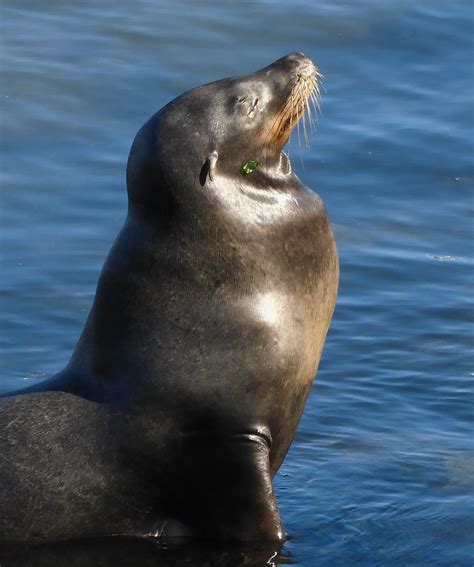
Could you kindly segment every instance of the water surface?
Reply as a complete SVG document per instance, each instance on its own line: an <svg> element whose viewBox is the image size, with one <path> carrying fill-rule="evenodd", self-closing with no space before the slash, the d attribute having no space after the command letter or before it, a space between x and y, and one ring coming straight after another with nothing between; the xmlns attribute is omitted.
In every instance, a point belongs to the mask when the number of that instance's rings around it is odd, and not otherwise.
<svg viewBox="0 0 474 567"><path fill-rule="evenodd" d="M472 565L474 555L473 336L473 66L473 7L469 1L325 1L167 2L146 0L130 3L79 1L71 3L4 0L2 39L2 191L0 203L1 335L2 392L39 381L66 365L91 305L100 268L126 214L125 165L133 134L154 111L186 89L221 78L251 72L294 50L302 51L314 59L326 77L322 116L309 150L299 151L293 139L292 160L299 176L325 200L336 234L341 259L341 285L337 308L317 378L292 449L275 480L278 498L289 539L279 556L269 551L267 564L322 565ZM153 547L152 560L182 565L197 564L194 555L170 556ZM214 552L210 564L240 564L238 552ZM133 546L109 564L133 564L140 552Z"/></svg>

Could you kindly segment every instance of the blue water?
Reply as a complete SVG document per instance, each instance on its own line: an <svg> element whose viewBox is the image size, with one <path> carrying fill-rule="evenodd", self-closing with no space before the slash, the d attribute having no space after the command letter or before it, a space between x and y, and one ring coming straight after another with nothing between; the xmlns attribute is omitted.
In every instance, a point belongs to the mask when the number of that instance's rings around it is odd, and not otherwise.
<svg viewBox="0 0 474 567"><path fill-rule="evenodd" d="M293 0L169 2L148 0L126 3L106 1L44 2L4 0L2 6L2 191L0 203L1 323L2 392L37 382L64 367L80 333L93 298L99 271L126 214L125 170L129 147L136 131L153 112L186 89L227 76L251 72L294 50L302 51L314 59L326 77L322 117L309 149L299 149L294 137L291 156L297 173L326 203L336 234L341 260L341 283L338 303L318 375L292 448L275 481L282 516L290 538L279 555L257 564L399 566L470 566L474 563L473 235L474 9L470 1L404 0L303 1ZM198 564L184 557L175 565ZM161 564L159 548L153 560Z"/></svg>

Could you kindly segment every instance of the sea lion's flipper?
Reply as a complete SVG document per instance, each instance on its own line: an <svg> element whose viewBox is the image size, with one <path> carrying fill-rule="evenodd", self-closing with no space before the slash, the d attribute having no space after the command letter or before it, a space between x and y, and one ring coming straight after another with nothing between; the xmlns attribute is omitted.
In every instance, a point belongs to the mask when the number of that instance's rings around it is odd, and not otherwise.
<svg viewBox="0 0 474 567"><path fill-rule="evenodd" d="M193 439L186 453L190 459L187 478L183 486L182 499L182 509L187 517L182 519L200 536L204 538L243 541L283 541L284 533L275 497L269 465L269 456L270 448L266 439L259 434L249 433L230 437L222 436L217 439L213 436L205 436Z"/></svg>

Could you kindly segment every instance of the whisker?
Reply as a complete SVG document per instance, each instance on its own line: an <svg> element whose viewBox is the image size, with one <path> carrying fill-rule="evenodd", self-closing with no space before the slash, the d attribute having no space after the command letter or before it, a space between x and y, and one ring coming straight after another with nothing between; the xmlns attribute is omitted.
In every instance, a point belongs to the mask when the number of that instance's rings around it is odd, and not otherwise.
<svg viewBox="0 0 474 567"><path fill-rule="evenodd" d="M265 138L265 142L267 143L272 140L273 137L277 135L278 131L276 125L281 123L281 119L285 114L286 109L290 103L288 95L286 101L282 108L276 116L270 127L268 129ZM291 78L287 84L285 88L288 89L290 96L293 92L293 88L291 85Z"/></svg>
<svg viewBox="0 0 474 567"><path fill-rule="evenodd" d="M290 158L291 144L292 135L294 124L293 125L293 120L295 109L294 91L292 89L291 96L291 102L290 123L290 133L288 145L288 158Z"/></svg>
<svg viewBox="0 0 474 567"><path fill-rule="evenodd" d="M288 158L290 158L291 148L291 129L292 125L293 105L293 93L291 93L290 97L291 101L290 110L290 135L288 139Z"/></svg>
<svg viewBox="0 0 474 567"><path fill-rule="evenodd" d="M304 169L303 153L302 150L301 142L299 139L300 157L300 161L303 171ZM300 98L299 102L303 107L304 103L303 103ZM303 108L303 117L304 115L304 106ZM301 120L297 123L299 124L301 121Z"/></svg>
<svg viewBox="0 0 474 567"><path fill-rule="evenodd" d="M311 99L313 102L318 112L321 112L320 99L320 98L319 94L315 93L313 93L311 97Z"/></svg>
<svg viewBox="0 0 474 567"><path fill-rule="evenodd" d="M287 119L288 114L287 109L290 108L291 110L291 95L293 94L293 90L291 90L290 95L282 108L275 118L271 126L268 131L266 138L266 143L272 139L277 136L281 128L282 123Z"/></svg>
<svg viewBox="0 0 474 567"><path fill-rule="evenodd" d="M317 131L318 117L321 111L320 101L321 97L320 91L321 87L320 81L324 78L316 67L310 76L300 72L295 78L289 80L286 87L287 93L284 103L271 123L266 129L264 136L265 143L272 144L288 143L288 157L291 152L292 140L291 138L296 125L298 144L301 150L303 141L305 146L309 148L309 134Z"/></svg>
<svg viewBox="0 0 474 567"><path fill-rule="evenodd" d="M303 113L302 117L303 125L304 139L305 143L305 147L309 147L308 137L306 125L306 111L307 105L304 105L303 103Z"/></svg>
<svg viewBox="0 0 474 567"><path fill-rule="evenodd" d="M309 103L312 91L315 89L311 88L308 88L306 95L307 102L306 106L307 108L306 109L308 113L308 115L310 126L314 125L313 124L313 119L311 111L311 108Z"/></svg>
<svg viewBox="0 0 474 567"><path fill-rule="evenodd" d="M297 120L297 128L298 144L299 148L301 148L301 144L300 129L300 120ZM299 113L299 100L297 100L297 117Z"/></svg>
<svg viewBox="0 0 474 567"><path fill-rule="evenodd" d="M316 120L313 116L310 103L311 99L311 93L310 93L306 110L307 110L308 118L311 131L312 132L314 132L316 128Z"/></svg>

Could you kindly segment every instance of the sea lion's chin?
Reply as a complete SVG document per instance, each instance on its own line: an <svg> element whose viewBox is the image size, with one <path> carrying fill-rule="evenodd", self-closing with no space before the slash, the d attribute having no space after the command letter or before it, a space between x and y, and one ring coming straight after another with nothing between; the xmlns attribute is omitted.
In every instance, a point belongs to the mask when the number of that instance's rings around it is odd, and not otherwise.
<svg viewBox="0 0 474 567"><path fill-rule="evenodd" d="M283 178L287 178L292 172L292 168L290 160L283 148L279 149L273 147L269 148L256 148L244 153L238 154L227 160L223 157L219 162L213 178L217 181L221 177L228 179L235 179L241 184L258 187L264 189L272 189L276 188L274 181Z"/></svg>

